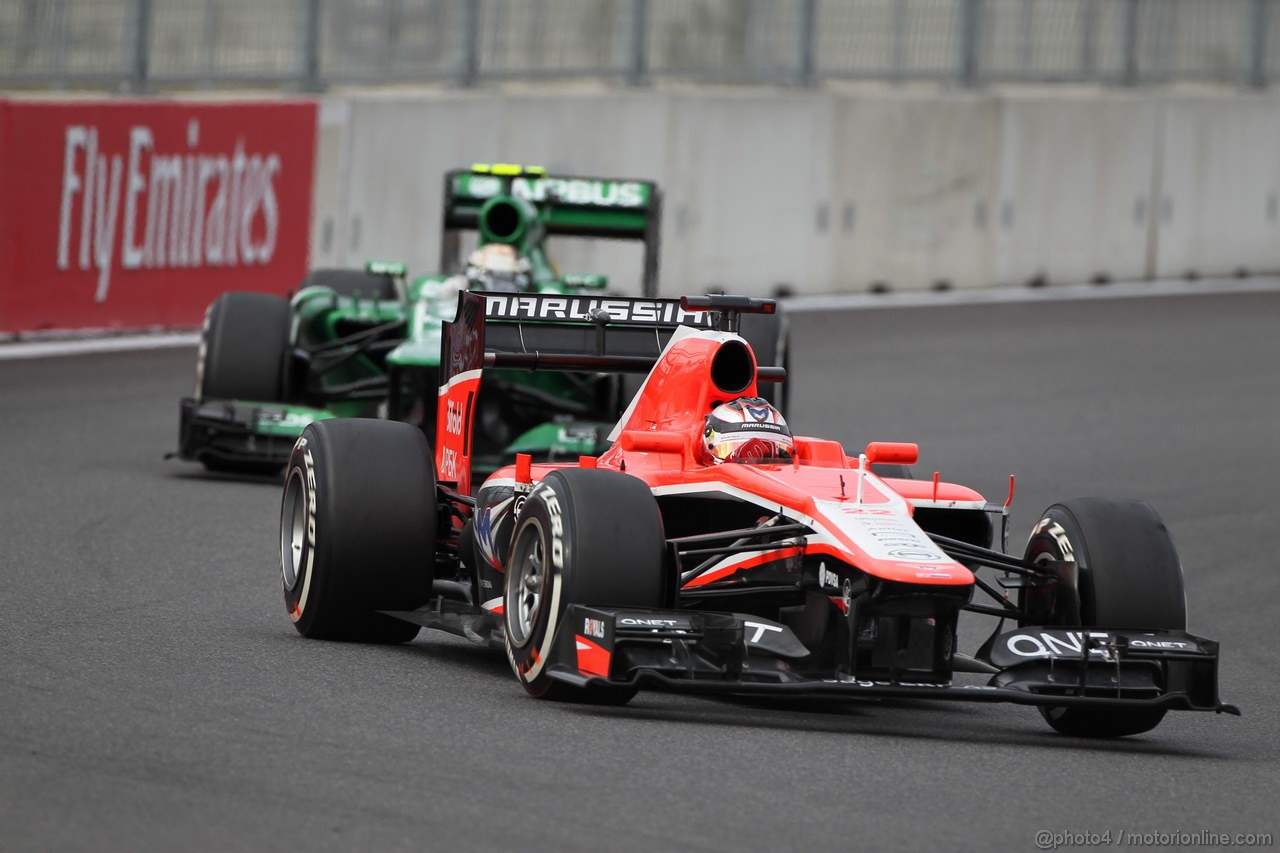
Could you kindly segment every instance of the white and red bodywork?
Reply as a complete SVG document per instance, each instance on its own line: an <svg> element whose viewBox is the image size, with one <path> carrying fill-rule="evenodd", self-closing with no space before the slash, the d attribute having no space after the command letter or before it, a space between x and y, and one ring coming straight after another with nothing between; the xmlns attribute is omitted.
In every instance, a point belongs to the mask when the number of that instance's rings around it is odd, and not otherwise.
<svg viewBox="0 0 1280 853"><path fill-rule="evenodd" d="M523 680L541 677L582 689L632 689L641 683L702 692L779 692L956 699L1093 708L1171 707L1235 712L1216 698L1216 643L1171 629L1072 630L1072 623L1027 628L1038 612L1011 604L1007 590L1076 595L1074 563L1020 560L1003 552L1008 501L995 505L961 484L877 476L873 464L915 464L916 445L874 442L853 456L835 441L798 435L793 460L785 464L711 463L700 450L706 415L719 405L741 396L759 396L758 383L782 372L758 365L748 342L733 332L733 313L720 314L714 331L682 314L695 304L713 310L768 313L773 304L741 297L699 297L674 300L533 300L538 311L518 310L466 293L456 323L446 325L437 437L437 471L458 532L446 557L474 557L471 578L445 582L465 589L465 602L394 615L468 636L501 637L513 614L502 614L509 556L528 587L532 561L512 552L522 507L539 482L558 469L578 467L612 470L642 480L656 500L665 542L662 602L634 608L574 600L548 605L556 620L522 665L507 651ZM608 451L572 464L534 464L527 456L493 473L470 498L470 438L485 367L649 372L610 434ZM961 611L997 617L1001 623L973 658L955 651ZM956 671L990 676L988 683L952 685ZM979 566L1005 572L992 583L974 575ZM994 606L972 603L975 588L994 599ZM1017 620L1017 629L1000 635L1005 620ZM556 477L549 489L563 488L567 478ZM560 601L557 581L548 600Z"/></svg>
<svg viewBox="0 0 1280 853"><path fill-rule="evenodd" d="M979 493L957 484L879 478L867 468L873 461L899 461L902 453L915 454L915 445L871 444L868 453L849 457L838 442L798 435L794 464L706 464L697 450L706 414L729 398L757 395L756 378L731 393L715 385L712 368L716 354L726 343L749 349L741 337L731 333L682 327L672 338L611 435L614 445L597 459L582 461L594 467L624 471L645 481L659 499L672 496L724 498L759 506L761 516L780 514L813 530L801 541L768 551L728 556L683 583L686 589L702 587L776 562L818 555L883 580L931 586L971 587L974 573L946 555L912 519L918 506L981 510L988 505ZM477 497L480 510L513 511L519 485L536 482L560 465L531 464L525 473L512 464L488 478ZM493 539L504 526L491 522L476 532L489 567L500 572L505 543ZM466 412L471 375L464 373L457 384L442 389L441 412ZM839 587L825 589L835 606L848 609ZM501 608L496 590L486 597L489 608ZM890 460L876 454L896 453Z"/></svg>

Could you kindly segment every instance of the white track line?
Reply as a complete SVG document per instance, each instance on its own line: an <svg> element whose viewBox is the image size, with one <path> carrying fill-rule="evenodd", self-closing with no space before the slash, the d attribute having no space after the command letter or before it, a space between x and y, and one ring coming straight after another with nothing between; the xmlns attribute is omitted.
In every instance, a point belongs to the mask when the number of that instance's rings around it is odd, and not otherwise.
<svg viewBox="0 0 1280 853"><path fill-rule="evenodd" d="M129 335L69 340L0 343L0 361L82 355L99 353L196 346L199 341L199 333L193 332Z"/></svg>
<svg viewBox="0 0 1280 853"><path fill-rule="evenodd" d="M960 290L895 292L880 294L854 294L792 297L783 301L788 312L945 306L953 305L990 304L1155 297L1164 296L1211 295L1235 293L1280 292L1280 277L1259 277L1255 278L1240 278L1087 284L1051 285L1037 288L1016 286Z"/></svg>

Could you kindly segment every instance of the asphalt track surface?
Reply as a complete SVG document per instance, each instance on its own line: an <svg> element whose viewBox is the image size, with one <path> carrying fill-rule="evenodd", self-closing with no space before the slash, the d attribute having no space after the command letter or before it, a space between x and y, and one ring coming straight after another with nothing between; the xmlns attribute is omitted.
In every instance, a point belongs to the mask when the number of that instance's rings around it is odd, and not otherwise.
<svg viewBox="0 0 1280 853"><path fill-rule="evenodd" d="M1221 694L1244 709L1243 718L1174 712L1149 735L1104 743L1055 735L1030 708L921 702L742 702L646 693L621 710L540 704L524 696L501 657L445 635L425 632L407 647L383 648L307 641L295 634L283 611L275 562L279 484L220 478L160 457L175 444L177 400L192 384L191 348L0 363L0 851L591 850L1036 849L1036 832L1276 832L1279 573L1275 488L1280 462L1280 293L799 313L794 316L793 427L847 441L912 440L922 444L921 468L1003 499L1010 471L1018 475L1011 540L1017 550L1043 507L1058 499L1091 494L1143 497L1160 509L1181 549L1193 631L1222 641Z"/></svg>

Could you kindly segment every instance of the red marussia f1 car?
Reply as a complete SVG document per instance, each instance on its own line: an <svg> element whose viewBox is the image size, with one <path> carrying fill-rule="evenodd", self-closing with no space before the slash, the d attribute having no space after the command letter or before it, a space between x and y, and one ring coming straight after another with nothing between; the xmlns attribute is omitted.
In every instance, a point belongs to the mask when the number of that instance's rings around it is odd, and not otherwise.
<svg viewBox="0 0 1280 853"><path fill-rule="evenodd" d="M339 419L314 422L299 437L289 461L282 504L281 557L286 609L297 630L307 637L385 643L407 642L425 625L503 647L524 690L539 698L622 704L643 688L726 694L804 694L1006 702L1037 706L1051 727L1068 735L1108 737L1148 732L1172 709L1240 713L1217 698L1218 643L1186 633L1182 568L1167 529L1148 503L1087 497L1052 505L1033 528L1023 556L1005 554L1008 508L958 484L909 478L915 444L875 442L851 456L836 441L790 435L766 404L743 419L777 452L726 462L707 450L730 427L707 417L735 400L759 407L758 382L783 380L785 369L761 367L737 330L742 314L774 311L773 302L729 295L664 299L466 293L444 336L436 447L414 426L381 420ZM472 494L470 470L476 396L487 368L632 372L645 377L602 454L570 464L533 464L524 456L488 477ZM957 619L965 612L995 617L995 629L971 655L957 650Z"/></svg>

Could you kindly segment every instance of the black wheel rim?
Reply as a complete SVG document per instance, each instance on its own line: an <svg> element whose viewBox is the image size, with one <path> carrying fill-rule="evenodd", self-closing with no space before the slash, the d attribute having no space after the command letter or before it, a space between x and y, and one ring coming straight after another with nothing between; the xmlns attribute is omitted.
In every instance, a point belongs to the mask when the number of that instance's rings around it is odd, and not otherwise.
<svg viewBox="0 0 1280 853"><path fill-rule="evenodd" d="M296 467L291 473L286 487L282 504L281 523L281 564L283 584L286 590L293 591L298 584L302 571L303 546L307 535L307 523L305 485L301 470Z"/></svg>
<svg viewBox="0 0 1280 853"><path fill-rule="evenodd" d="M512 558L509 564L504 608L507 615L507 628L512 645L522 647L528 644L533 637L548 581L543 532L540 523L532 518L523 525L512 552Z"/></svg>

